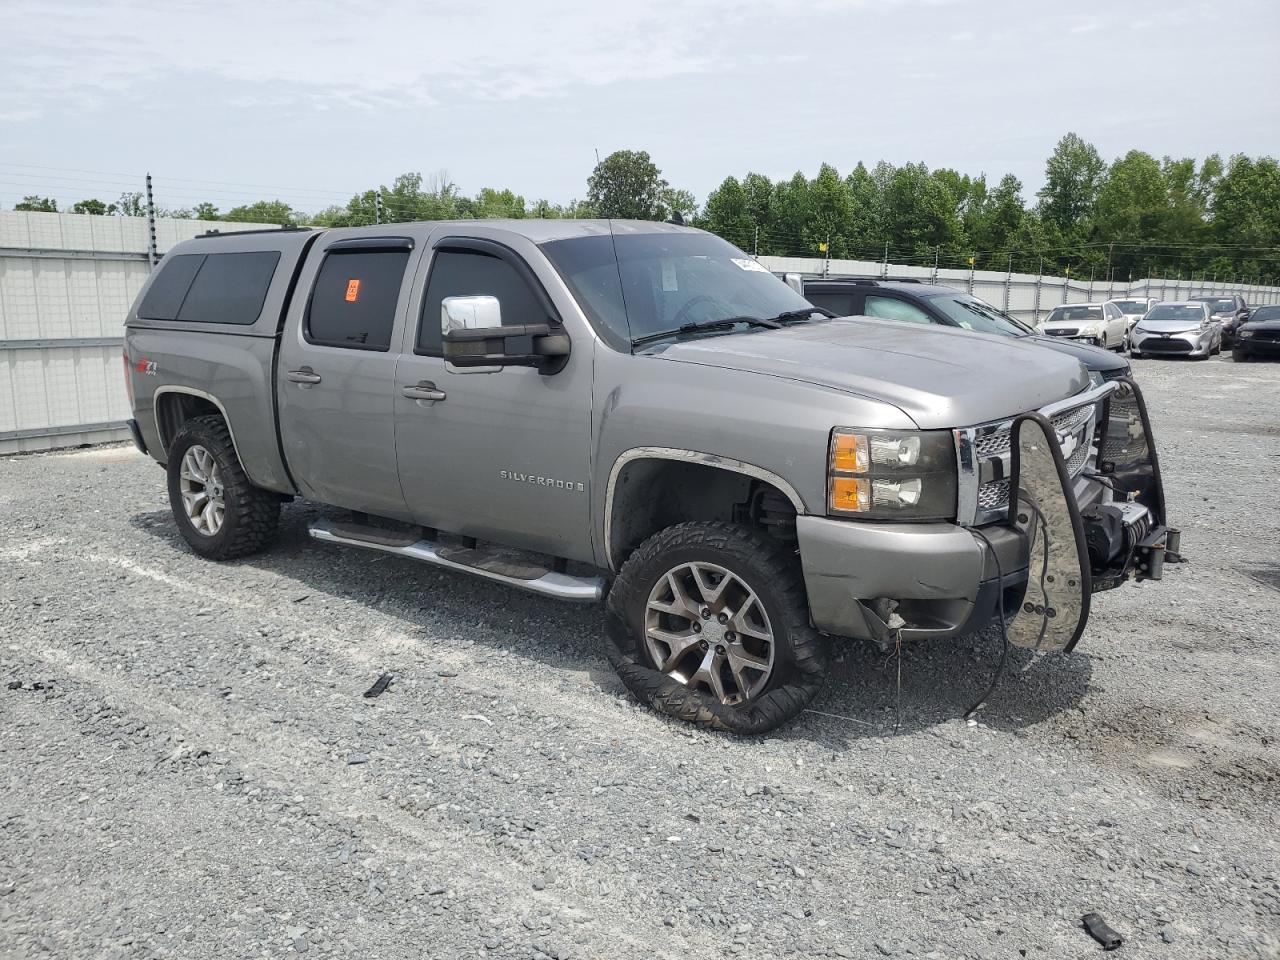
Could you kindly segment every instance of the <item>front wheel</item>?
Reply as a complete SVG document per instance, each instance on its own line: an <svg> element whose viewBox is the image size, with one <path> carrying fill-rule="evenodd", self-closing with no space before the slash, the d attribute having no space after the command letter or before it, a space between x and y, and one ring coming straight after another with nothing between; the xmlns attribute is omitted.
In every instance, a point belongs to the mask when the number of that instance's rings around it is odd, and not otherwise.
<svg viewBox="0 0 1280 960"><path fill-rule="evenodd" d="M192 418L180 428L168 452L168 489L171 508L181 534L196 553L214 560L232 559L260 550L275 537L280 509L280 495L253 486L244 472L225 422L218 415Z"/></svg>
<svg viewBox="0 0 1280 960"><path fill-rule="evenodd" d="M666 528L645 541L624 564L607 599L606 620L610 658L625 685L640 701L665 714L703 726L744 734L762 734L796 718L818 693L825 670L825 642L810 625L803 581L793 549L753 528L722 522L693 522Z"/></svg>
<svg viewBox="0 0 1280 960"><path fill-rule="evenodd" d="M1233 361L1239 363L1248 362L1249 358L1249 354L1245 351L1237 347L1232 350L1232 357Z"/></svg>

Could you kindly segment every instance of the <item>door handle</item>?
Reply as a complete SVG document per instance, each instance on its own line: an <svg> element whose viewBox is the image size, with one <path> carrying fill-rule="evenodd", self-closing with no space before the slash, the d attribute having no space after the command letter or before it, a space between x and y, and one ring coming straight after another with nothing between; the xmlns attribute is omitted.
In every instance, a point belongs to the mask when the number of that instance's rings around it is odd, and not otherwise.
<svg viewBox="0 0 1280 960"><path fill-rule="evenodd" d="M317 374L307 365L297 370L287 371L286 378L291 382L302 384L316 384L321 382L321 376Z"/></svg>
<svg viewBox="0 0 1280 960"><path fill-rule="evenodd" d="M432 401L442 401L446 399L446 393L436 388L433 382L423 380L415 385L406 386L402 388L402 395L407 398L415 400Z"/></svg>

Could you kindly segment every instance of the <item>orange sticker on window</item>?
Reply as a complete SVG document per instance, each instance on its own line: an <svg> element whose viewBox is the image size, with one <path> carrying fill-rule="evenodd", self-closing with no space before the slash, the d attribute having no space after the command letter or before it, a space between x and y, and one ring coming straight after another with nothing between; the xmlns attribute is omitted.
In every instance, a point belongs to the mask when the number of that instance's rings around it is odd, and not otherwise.
<svg viewBox="0 0 1280 960"><path fill-rule="evenodd" d="M346 290L345 299L348 302L357 302L359 295L361 281L358 279L349 279Z"/></svg>

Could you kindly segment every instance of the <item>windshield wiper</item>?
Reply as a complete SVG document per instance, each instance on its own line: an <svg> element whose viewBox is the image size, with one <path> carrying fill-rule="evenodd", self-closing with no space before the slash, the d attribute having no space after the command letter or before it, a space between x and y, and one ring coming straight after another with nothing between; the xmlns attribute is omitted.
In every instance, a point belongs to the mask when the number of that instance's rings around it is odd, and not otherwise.
<svg viewBox="0 0 1280 960"><path fill-rule="evenodd" d="M777 320L746 316L739 316L684 324L674 329L646 335L632 340L632 347L679 335L721 329L741 323L776 330L782 326Z"/></svg>
<svg viewBox="0 0 1280 960"><path fill-rule="evenodd" d="M838 315L827 309L815 306L806 308L787 311L779 314L771 319L781 322L796 320L806 320L815 313L830 319L835 319Z"/></svg>

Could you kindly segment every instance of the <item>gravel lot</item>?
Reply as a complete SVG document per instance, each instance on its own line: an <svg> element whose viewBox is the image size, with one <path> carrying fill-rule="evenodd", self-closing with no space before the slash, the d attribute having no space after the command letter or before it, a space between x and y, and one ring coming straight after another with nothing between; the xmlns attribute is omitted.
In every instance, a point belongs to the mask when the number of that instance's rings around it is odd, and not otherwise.
<svg viewBox="0 0 1280 960"><path fill-rule="evenodd" d="M577 957L1086 957L1101 952L1078 923L1094 909L1127 938L1119 957L1280 957L1280 639L1280 510L1280 364L1214 361L1136 361L1157 430L1172 515L1191 563L1169 568L1165 582L1103 594L1077 654L1011 660L1010 672L975 725L956 719L986 685L1001 648L993 635L910 647L903 656L900 724L895 727L895 672L871 647L845 646L816 712L771 738L751 741L704 733L656 717L628 700L600 651L601 612L556 604L393 558L312 543L304 533L313 505L288 506L279 545L248 561L218 566L193 557L172 527L159 468L127 447L0 459L0 681L24 685L0 691L0 957ZM384 670L397 678L380 699L361 695Z"/></svg>

